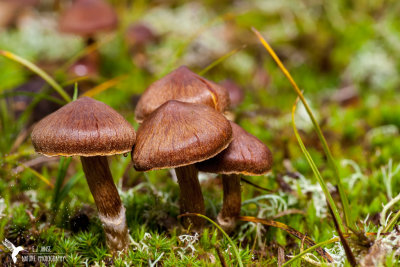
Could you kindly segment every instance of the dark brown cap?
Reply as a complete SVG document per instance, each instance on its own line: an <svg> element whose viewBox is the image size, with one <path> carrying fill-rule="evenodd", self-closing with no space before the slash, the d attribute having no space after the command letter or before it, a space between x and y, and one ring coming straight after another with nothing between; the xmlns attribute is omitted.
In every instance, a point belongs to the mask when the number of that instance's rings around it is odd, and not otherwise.
<svg viewBox="0 0 400 267"><path fill-rule="evenodd" d="M230 121L232 127L233 135L233 140L227 148L216 156L208 160L196 164L196 166L200 171L225 174L235 174L256 175L260 175L264 174L270 170L273 162L271 153L267 146L254 136L248 133L238 125Z"/></svg>
<svg viewBox="0 0 400 267"><path fill-rule="evenodd" d="M85 36L89 36L94 34L99 31L106 31L116 29L118 22L117 16L113 9L109 4L102 0L76 0L72 5L69 9L68 9L61 15L59 23L61 31Z"/></svg>
<svg viewBox="0 0 400 267"><path fill-rule="evenodd" d="M36 151L47 156L92 156L120 154L130 152L135 142L136 135L133 128L120 114L104 103L94 100L88 97L83 97L66 105L38 122L34 128L31 136L33 145Z"/></svg>
<svg viewBox="0 0 400 267"><path fill-rule="evenodd" d="M229 123L222 114L207 106L198 104L187 103L171 100L162 105L143 121L142 125L138 128L137 139L132 155L135 169L141 171L147 171L155 169L172 168L188 165L211 158L227 147L232 140L232 129Z"/></svg>
<svg viewBox="0 0 400 267"><path fill-rule="evenodd" d="M228 79L221 82L220 85L227 89L230 99L230 105L231 107L235 107L237 106L243 101L244 97L244 93L242 89L234 82L231 80Z"/></svg>
<svg viewBox="0 0 400 267"><path fill-rule="evenodd" d="M150 85L143 94L138 103L135 112L136 120L139 122L143 121L150 113L169 100L176 100L184 102L202 104L209 106L222 113L229 105L229 95L226 89L192 72L186 66L182 66Z"/></svg>

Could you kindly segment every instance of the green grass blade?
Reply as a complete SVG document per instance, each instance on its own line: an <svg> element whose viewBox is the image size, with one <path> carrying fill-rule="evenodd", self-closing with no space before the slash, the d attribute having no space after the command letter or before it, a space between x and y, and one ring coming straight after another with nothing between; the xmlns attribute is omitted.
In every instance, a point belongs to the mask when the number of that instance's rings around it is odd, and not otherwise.
<svg viewBox="0 0 400 267"><path fill-rule="evenodd" d="M186 216L197 216L207 220L208 221L214 225L225 237L228 241L234 251L234 253L237 259L238 263L239 266L242 267L244 266L242 261L241 260L240 256L239 251L235 244L230 238L228 234L216 223L212 220L206 216L201 214L195 213L185 213L187 214L182 214L177 217L180 218Z"/></svg>
<svg viewBox="0 0 400 267"><path fill-rule="evenodd" d="M59 199L58 197L59 202L58 205L62 204L61 203L67 196L73 187L83 176L83 172L79 172L70 178L67 183L63 186L59 194Z"/></svg>
<svg viewBox="0 0 400 267"><path fill-rule="evenodd" d="M323 191L329 205L335 218L338 223L339 227L343 233L344 229L343 223L338 210L332 197L325 182L320 173L311 156L305 147L295 125L295 121L294 117L297 104L297 100L296 102L293 106L292 111L292 125L295 135L300 147L308 162Z"/></svg>
<svg viewBox="0 0 400 267"><path fill-rule="evenodd" d="M386 226L383 231L383 233L386 233L390 231L390 230L398 220L400 217L400 209L395 215L389 222Z"/></svg>
<svg viewBox="0 0 400 267"><path fill-rule="evenodd" d="M312 122L316 132L322 144L323 148L328 160L328 163L333 171L340 197L343 208L344 215L347 226L352 229L355 229L355 223L353 219L350 215L349 203L342 184L341 179L339 175L338 169L334 161L332 154L325 138L312 112L312 111L303 95L303 94L290 74L274 51L268 43L256 29L252 28L252 30L256 35L262 44L277 64L278 66L287 78L293 87L304 106Z"/></svg>
<svg viewBox="0 0 400 267"><path fill-rule="evenodd" d="M339 241L339 238L337 237L321 242L313 246L306 249L300 253L295 256L291 259L283 264L282 267L286 266L290 266L293 262L299 259L306 254L311 252L317 248L322 246L337 242Z"/></svg>
<svg viewBox="0 0 400 267"><path fill-rule="evenodd" d="M198 71L198 75L203 75L213 68L218 65L222 62L228 58L232 56L247 46L245 45L244 45L240 47L232 50L222 56L214 61L199 72Z"/></svg>
<svg viewBox="0 0 400 267"><path fill-rule="evenodd" d="M27 60L8 51L0 50L0 55L2 55L7 58L19 63L26 67L38 75L42 78L57 91L60 95L66 102L70 102L71 100L70 96L66 93L64 89L51 77L44 71L37 66L31 62Z"/></svg>
<svg viewBox="0 0 400 267"><path fill-rule="evenodd" d="M79 83L75 82L74 87L74 91L72 101L75 101L78 97L78 84Z"/></svg>
<svg viewBox="0 0 400 267"><path fill-rule="evenodd" d="M30 167L23 164L19 164L23 167L45 183L50 187L53 189L54 187L54 185L45 177L43 175L39 173L35 170L31 168Z"/></svg>
<svg viewBox="0 0 400 267"><path fill-rule="evenodd" d="M52 208L55 213L58 209L57 203L61 203L60 202L59 198L61 189L64 182L67 170L72 158L71 157L67 158L63 157L60 157L60 159L56 180L55 187L53 191Z"/></svg>

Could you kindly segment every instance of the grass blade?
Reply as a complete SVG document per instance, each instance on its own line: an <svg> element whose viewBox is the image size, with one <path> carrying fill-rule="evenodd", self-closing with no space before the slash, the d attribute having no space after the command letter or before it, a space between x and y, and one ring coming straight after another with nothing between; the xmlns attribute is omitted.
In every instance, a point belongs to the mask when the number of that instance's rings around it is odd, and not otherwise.
<svg viewBox="0 0 400 267"><path fill-rule="evenodd" d="M59 194L59 204L66 198L68 194L71 190L74 185L83 177L83 172L79 172L70 178L62 188Z"/></svg>
<svg viewBox="0 0 400 267"><path fill-rule="evenodd" d="M123 80L129 77L127 76L129 75L122 75L117 77L106 81L102 83L87 91L83 94L83 96L92 97L114 86Z"/></svg>
<svg viewBox="0 0 400 267"><path fill-rule="evenodd" d="M41 174L39 173L35 170L31 168L30 167L23 164L19 164L23 167L28 170L34 175L44 182L45 183L50 187L53 189L54 189L54 185L45 177Z"/></svg>
<svg viewBox="0 0 400 267"><path fill-rule="evenodd" d="M59 196L61 189L62 185L63 185L67 170L72 158L71 157L67 158L63 157L60 157L60 159L56 180L55 187L53 191L52 207L53 211L57 212L57 203L59 203Z"/></svg>
<svg viewBox="0 0 400 267"><path fill-rule="evenodd" d="M232 50L222 56L211 63L198 73L198 75L202 76L203 75L216 66L228 58L240 51L246 47L246 45L244 45L240 47Z"/></svg>
<svg viewBox="0 0 400 267"><path fill-rule="evenodd" d="M296 138L302 151L306 158L309 164L323 191L327 201L328 205L331 209L335 218L338 223L340 231L343 233L344 229L342 220L339 214L338 210L330 193L327 186L320 173L311 156L308 152L304 145L300 136L297 130L294 117L297 104L298 100L298 98L297 98L295 103L292 108L292 125L294 132Z"/></svg>
<svg viewBox="0 0 400 267"><path fill-rule="evenodd" d="M395 215L389 222L386 226L383 231L383 233L386 233L390 231L390 230L398 220L400 217L400 209Z"/></svg>
<svg viewBox="0 0 400 267"><path fill-rule="evenodd" d="M54 88L66 102L70 102L71 100L70 96L66 93L64 89L51 77L44 71L37 66L31 62L27 60L8 51L0 50L0 55L4 55L3 56L21 64L29 69L38 75Z"/></svg>
<svg viewBox="0 0 400 267"><path fill-rule="evenodd" d="M357 264L356 260L351 250L351 249L346 240L338 225L338 223L333 215L333 213L331 207L328 205L329 210L332 216L334 221L335 227L336 228L341 242L345 252L347 258L352 267L357 265Z"/></svg>
<svg viewBox="0 0 400 267"><path fill-rule="evenodd" d="M239 251L235 244L230 238L228 234L216 223L212 220L206 216L201 214L195 213L185 213L187 214L182 214L177 217L180 218L186 216L197 216L202 218L205 219L211 223L223 234L230 244L232 248L237 259L238 263L239 266L242 267L244 266L242 261L241 260L240 256Z"/></svg>
<svg viewBox="0 0 400 267"><path fill-rule="evenodd" d="M276 192L276 191L260 186L242 177L241 176L241 181L250 185L260 190L261 190L271 193Z"/></svg>
<svg viewBox="0 0 400 267"><path fill-rule="evenodd" d="M285 67L269 44L255 28L252 28L252 30L265 48L277 64L283 73L287 78L296 92L303 104L312 122L318 136L322 144L323 148L328 160L328 163L333 171L340 197L343 208L343 212L347 226L351 229L355 229L355 223L353 219L350 215L349 203L342 184L337 167L334 161L332 154L325 138L308 104L301 91L287 69Z"/></svg>
<svg viewBox="0 0 400 267"><path fill-rule="evenodd" d="M79 83L75 82L74 87L74 91L72 101L75 101L78 97L78 84Z"/></svg>
<svg viewBox="0 0 400 267"><path fill-rule="evenodd" d="M339 241L339 238L337 237L321 242L313 246L306 249L300 253L295 256L291 259L283 264L282 267L287 266L291 266L290 264L299 259L303 256L322 246L337 242Z"/></svg>
<svg viewBox="0 0 400 267"><path fill-rule="evenodd" d="M310 246L314 246L316 244L312 239L291 227L283 223L271 220L264 219L248 216L241 216L237 219L244 221L259 223L270 226L278 228L292 235L301 240L304 240L305 243ZM317 252L329 262L333 262L333 258L324 250L320 248L316 248Z"/></svg>

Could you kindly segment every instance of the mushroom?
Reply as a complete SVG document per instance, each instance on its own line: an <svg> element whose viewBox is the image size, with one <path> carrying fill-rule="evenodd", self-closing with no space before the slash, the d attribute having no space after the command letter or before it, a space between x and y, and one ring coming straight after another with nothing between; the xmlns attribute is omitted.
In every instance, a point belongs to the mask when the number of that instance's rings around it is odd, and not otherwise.
<svg viewBox="0 0 400 267"><path fill-rule="evenodd" d="M151 28L144 23L137 23L129 26L125 33L125 39L129 48L133 60L135 64L142 68L148 68L147 63L148 60L146 52L146 46L152 43L156 43L159 38L155 34Z"/></svg>
<svg viewBox="0 0 400 267"><path fill-rule="evenodd" d="M192 72L185 66L181 66L164 77L150 85L143 94L137 104L135 112L136 120L140 123L156 109L167 101L170 100L175 100L192 103L203 104L211 107L220 112L223 112L229 105L229 95L226 89Z"/></svg>
<svg viewBox="0 0 400 267"><path fill-rule="evenodd" d="M84 173L98 210L99 216L105 231L107 244L113 252L126 249L129 243L129 239L125 216L125 209L121 201L108 165L107 156L126 153L132 150L136 136L134 129L120 114L105 104L87 97L83 97L66 105L38 122L34 128L31 136L33 146L38 153L48 156L80 156Z"/></svg>
<svg viewBox="0 0 400 267"><path fill-rule="evenodd" d="M39 0L0 0L0 28L7 27L14 28L20 25L21 22L26 15L30 15L32 7L37 5L39 2Z"/></svg>
<svg viewBox="0 0 400 267"><path fill-rule="evenodd" d="M223 194L223 206L217 217L217 221L224 230L229 233L234 229L236 222L236 218L240 215L241 201L240 174L249 175L260 175L264 174L270 170L272 165L272 155L267 146L262 143L259 139L248 133L234 122L230 122L233 133L233 140L227 148L216 156L208 160L196 164L197 169L202 171L222 174Z"/></svg>
<svg viewBox="0 0 400 267"><path fill-rule="evenodd" d="M125 34L125 38L129 46L132 50L137 50L142 53L144 48L147 44L151 43L156 42L158 38L150 27L143 23L137 23L129 26Z"/></svg>
<svg viewBox="0 0 400 267"><path fill-rule="evenodd" d="M168 168L175 168L180 190L180 207L181 213L196 213L205 214L205 209L203 197L197 175L199 171L194 167L194 163L202 161L212 157L219 153L228 146L232 139L232 130L228 120L222 114L207 106L199 104L186 103L174 100L170 100L162 105L147 117L140 126L137 133L137 140L132 155L133 164L135 169L139 171L147 171ZM186 227L192 224L195 230L200 230L203 223L202 219L195 217L186 217L183 222Z"/></svg>
<svg viewBox="0 0 400 267"><path fill-rule="evenodd" d="M85 39L86 47L95 43L95 34L99 32L113 30L117 27L118 23L117 15L111 6L106 2L102 0L77 0L60 16L59 27L62 32L83 36ZM97 51L92 51L71 68L76 76L84 76L97 74L99 56Z"/></svg>
<svg viewBox="0 0 400 267"><path fill-rule="evenodd" d="M102 0L77 0L60 16L59 27L62 32L70 33L86 37L87 44L89 45L94 42L94 36L97 32L113 30L117 27L118 21L117 15L111 6L106 2Z"/></svg>

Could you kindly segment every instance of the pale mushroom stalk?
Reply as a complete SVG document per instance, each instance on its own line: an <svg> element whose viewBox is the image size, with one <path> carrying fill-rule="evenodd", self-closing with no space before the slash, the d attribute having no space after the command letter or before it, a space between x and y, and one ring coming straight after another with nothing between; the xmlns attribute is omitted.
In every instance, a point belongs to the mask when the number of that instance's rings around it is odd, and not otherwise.
<svg viewBox="0 0 400 267"><path fill-rule="evenodd" d="M98 210L99 217L103 225L106 237L106 241L109 248L113 251L121 251L128 247L129 243L129 238L125 215L125 209L122 203L112 177L109 167L107 157L103 156L85 157L81 156L81 160L83 169L91 192Z"/></svg>
<svg viewBox="0 0 400 267"><path fill-rule="evenodd" d="M189 165L181 167L175 169L176 174L178 182L180 189L180 210L181 214L190 213L194 213L205 214L205 209L204 200L200 185L198 178L198 170L192 165ZM193 216L188 216L183 218L183 224L186 228L192 223L192 228L196 230L201 229L205 221L199 217Z"/></svg>
<svg viewBox="0 0 400 267"><path fill-rule="evenodd" d="M227 232L231 232L234 228L236 224L236 218L240 215L241 205L241 193L240 176L237 174L226 175L224 174L220 177L222 178L223 192L223 203L222 208L218 215L217 220L218 224L222 226L223 229Z"/></svg>

